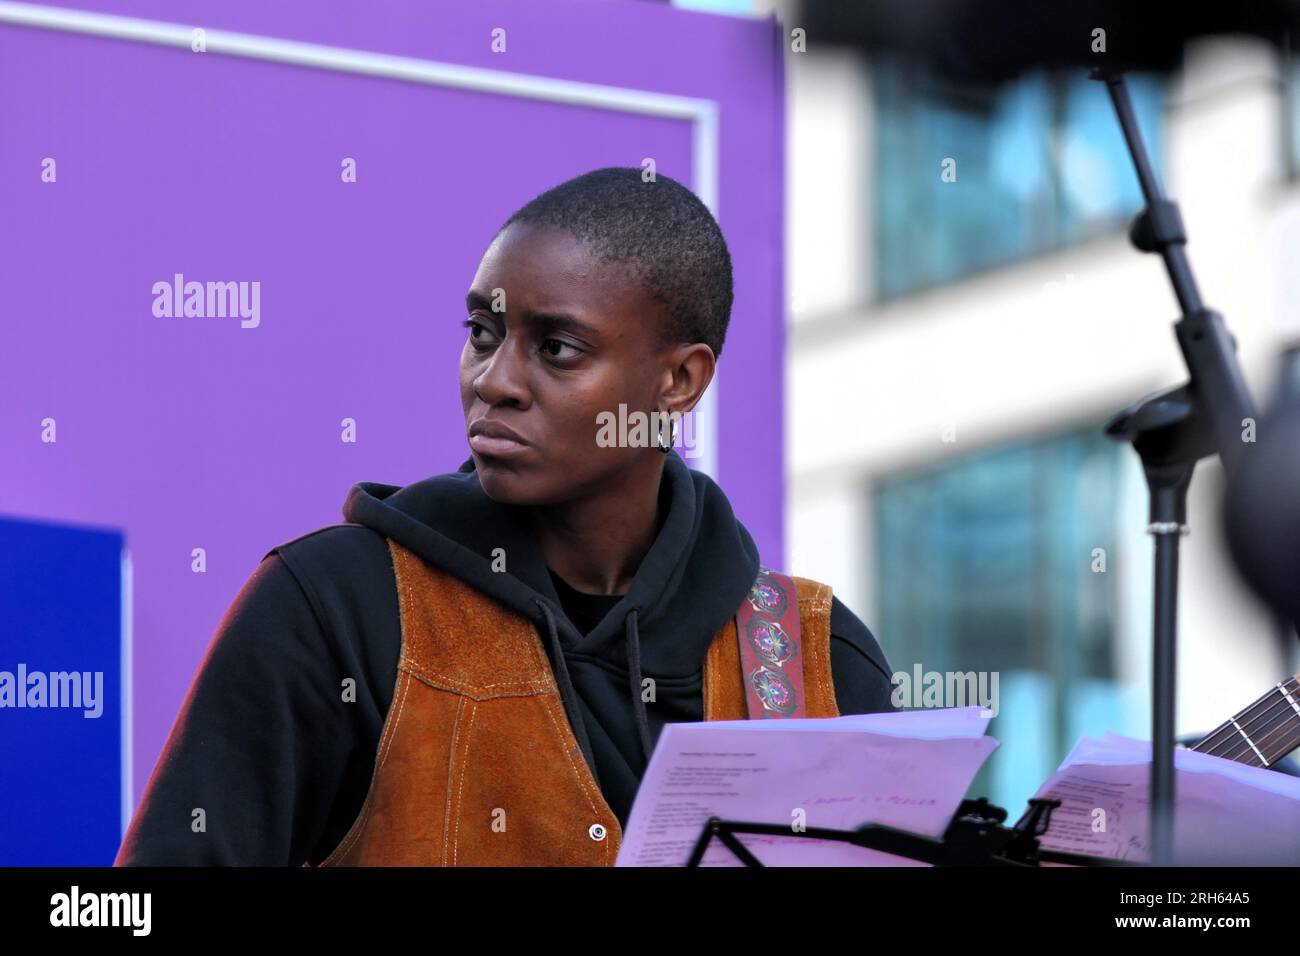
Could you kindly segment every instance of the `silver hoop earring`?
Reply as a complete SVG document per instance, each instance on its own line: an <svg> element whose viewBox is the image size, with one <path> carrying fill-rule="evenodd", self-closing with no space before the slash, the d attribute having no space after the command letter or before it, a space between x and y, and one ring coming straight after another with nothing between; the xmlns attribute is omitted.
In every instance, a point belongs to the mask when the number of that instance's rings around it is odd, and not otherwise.
<svg viewBox="0 0 1300 956"><path fill-rule="evenodd" d="M670 437L666 446L663 439L662 427L656 428L656 447L664 454L668 454L671 450L676 441L677 433L676 421L671 415L671 413L660 413L663 414L668 414L670 426Z"/></svg>

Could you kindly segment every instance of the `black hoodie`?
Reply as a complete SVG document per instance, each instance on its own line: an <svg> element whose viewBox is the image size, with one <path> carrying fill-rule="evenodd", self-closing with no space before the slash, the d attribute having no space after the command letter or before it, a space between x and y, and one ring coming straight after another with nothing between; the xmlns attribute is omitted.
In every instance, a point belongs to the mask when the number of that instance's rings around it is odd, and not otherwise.
<svg viewBox="0 0 1300 956"><path fill-rule="evenodd" d="M164 749L117 858L118 865L231 864L295 865L320 862L337 846L358 814L370 783L375 754L395 685L401 633L388 537L532 621L545 646L578 741L610 807L624 825L657 735L665 722L702 720L702 664L715 633L735 614L758 572L758 550L717 484L669 452L661 488L662 527L624 596L583 596L562 585L563 603L521 509L495 502L484 493L471 458L457 470L401 487L364 481L352 487L342 510L348 524L330 525L269 550L223 617ZM831 614L833 680L841 714L890 710L890 669L870 631L836 598ZM591 601L610 610L585 634L570 619L590 610ZM655 700L642 703L642 677L654 678Z"/></svg>

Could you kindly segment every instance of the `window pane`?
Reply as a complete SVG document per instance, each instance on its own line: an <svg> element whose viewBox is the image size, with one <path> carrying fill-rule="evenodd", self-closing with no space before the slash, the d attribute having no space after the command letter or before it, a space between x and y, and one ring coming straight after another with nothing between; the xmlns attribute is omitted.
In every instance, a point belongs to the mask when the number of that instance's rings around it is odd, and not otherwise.
<svg viewBox="0 0 1300 956"><path fill-rule="evenodd" d="M1085 72L1033 72L1001 86L957 85L883 56L873 74L877 153L874 211L877 293L888 298L1032 256L1123 226L1142 206L1135 176L1104 85L1088 79ZM1158 172L1160 167L1162 82L1150 76L1132 75L1127 78L1136 113Z"/></svg>
<svg viewBox="0 0 1300 956"><path fill-rule="evenodd" d="M977 454L880 482L875 492L881 631L890 662L901 672L986 672L984 687L992 689L992 673L997 672L998 713L989 731L1003 743L973 788L1014 813L1053 770L1083 727L1114 716L1108 727L1124 726L1113 664L1113 643L1116 626L1115 576L1099 560L1114 553L1122 447L1094 428L1049 440L1028 442Z"/></svg>

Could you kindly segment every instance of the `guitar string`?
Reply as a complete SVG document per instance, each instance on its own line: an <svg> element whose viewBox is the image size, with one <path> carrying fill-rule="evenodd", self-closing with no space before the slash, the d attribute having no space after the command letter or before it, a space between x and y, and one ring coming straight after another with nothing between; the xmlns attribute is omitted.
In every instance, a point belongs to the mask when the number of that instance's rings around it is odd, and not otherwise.
<svg viewBox="0 0 1300 956"><path fill-rule="evenodd" d="M1279 712L1296 712L1290 702L1279 690L1290 692L1300 692L1300 681L1293 677L1277 685L1273 689L1220 725L1196 746L1209 745L1214 748L1224 742L1215 738L1222 738L1240 741L1240 736L1233 724L1233 720L1240 724L1244 717L1249 727L1256 726L1260 720L1273 718Z"/></svg>
<svg viewBox="0 0 1300 956"><path fill-rule="evenodd" d="M1271 722L1279 716L1288 717L1294 710L1288 700L1279 693L1277 701L1272 699L1277 690L1276 686L1273 691L1234 716L1239 726L1244 717L1245 723L1241 728L1265 756L1265 760L1271 764L1286 754L1290 749L1284 749L1271 757L1264 751L1271 738L1286 728L1288 721L1283 721L1262 735L1258 729L1261 722ZM1219 756L1226 756L1229 750L1233 755L1227 759L1236 759L1253 750L1230 719L1197 744L1194 749ZM1300 683L1295 687L1290 687L1296 680L1290 679L1281 685L1285 691L1300 690ZM1262 713L1252 713L1262 707ZM1220 747L1227 747L1227 751L1220 751ZM1221 735L1224 739L1216 740Z"/></svg>
<svg viewBox="0 0 1300 956"><path fill-rule="evenodd" d="M1282 750L1270 756L1268 749L1271 745L1271 739L1286 730L1288 722L1282 721L1261 734L1258 728L1262 722L1271 722L1278 717L1287 717L1296 712L1290 702L1275 687L1273 692L1279 699L1269 704L1265 703L1273 694L1267 695L1237 714L1233 718L1264 757L1266 764L1271 765L1295 748L1295 741L1282 742ZM1191 749L1240 762L1240 758L1248 754L1258 757L1253 748L1244 739L1231 720L1223 724ZM1281 684L1283 690L1291 692L1300 690L1300 682L1293 678ZM1261 707L1265 709L1260 713L1250 713ZM1246 722L1241 724L1243 716ZM1221 735L1224 739L1216 740Z"/></svg>
<svg viewBox="0 0 1300 956"><path fill-rule="evenodd" d="M1235 716L1236 724L1228 722L1191 749L1245 763L1262 758L1266 766L1275 763L1296 747L1295 738L1280 741L1276 752L1272 752L1274 738L1288 731L1292 709L1286 699L1266 705L1262 701L1252 706L1263 710L1248 717L1243 713ZM1272 725L1263 730L1260 725ZM1252 760L1241 760L1249 756Z"/></svg>

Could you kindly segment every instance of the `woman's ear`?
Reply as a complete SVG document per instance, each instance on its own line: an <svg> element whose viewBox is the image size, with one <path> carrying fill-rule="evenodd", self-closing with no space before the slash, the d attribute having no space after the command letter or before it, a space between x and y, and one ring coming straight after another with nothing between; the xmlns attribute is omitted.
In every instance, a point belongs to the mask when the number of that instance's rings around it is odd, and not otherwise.
<svg viewBox="0 0 1300 956"><path fill-rule="evenodd" d="M684 414L692 410L701 398L712 379L716 366L716 360L711 348L702 342L677 347L672 351L668 363L665 388L661 395L661 402L669 410Z"/></svg>

